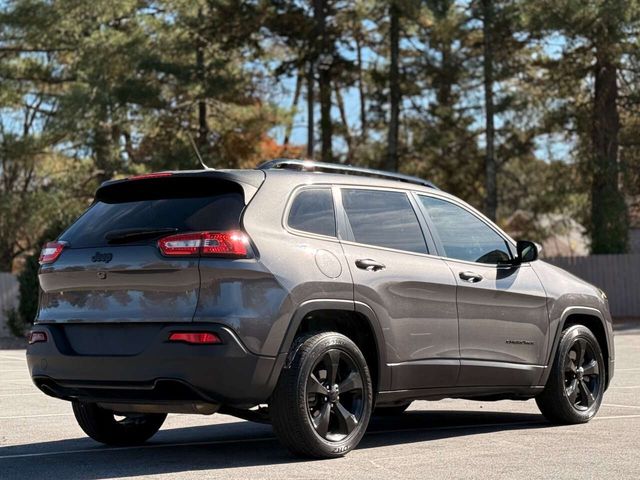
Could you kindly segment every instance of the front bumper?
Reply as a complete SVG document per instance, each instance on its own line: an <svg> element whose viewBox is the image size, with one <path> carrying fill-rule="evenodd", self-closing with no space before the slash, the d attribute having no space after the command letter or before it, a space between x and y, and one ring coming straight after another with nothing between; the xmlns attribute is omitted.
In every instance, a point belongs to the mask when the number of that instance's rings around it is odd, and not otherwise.
<svg viewBox="0 0 640 480"><path fill-rule="evenodd" d="M275 370L276 358L259 356L248 352L234 333L226 327L215 324L157 324L151 325L83 326L76 324L66 330L68 324L38 324L33 329L47 333L48 341L31 345L27 348L27 362L34 383L46 394L68 400L78 399L82 401L126 403L133 404L206 402L245 407L267 402L277 380ZM174 331L206 331L214 332L224 341L220 345L196 345L168 342L169 334ZM95 354L91 349L91 341L95 346Z"/></svg>

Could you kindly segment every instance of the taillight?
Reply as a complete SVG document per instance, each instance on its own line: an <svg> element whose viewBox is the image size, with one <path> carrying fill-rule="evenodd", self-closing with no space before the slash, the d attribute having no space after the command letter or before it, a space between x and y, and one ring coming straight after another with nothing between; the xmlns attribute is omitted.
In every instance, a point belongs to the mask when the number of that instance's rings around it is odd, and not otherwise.
<svg viewBox="0 0 640 480"><path fill-rule="evenodd" d="M214 333L208 332L174 332L169 335L169 341L176 342L182 342L192 344L221 344L222 342L219 336Z"/></svg>
<svg viewBox="0 0 640 480"><path fill-rule="evenodd" d="M237 231L231 231L227 232L198 232L172 235L158 240L158 247L163 255L168 256L219 256L239 258L247 257L248 238L244 233Z"/></svg>
<svg viewBox="0 0 640 480"><path fill-rule="evenodd" d="M202 243L202 233L195 233L193 234L182 234L174 235L160 239L158 242L158 246L162 254L166 256L198 256Z"/></svg>
<svg viewBox="0 0 640 480"><path fill-rule="evenodd" d="M66 245L66 242L49 242L42 248L39 259L39 264L49 264L55 262L58 258L62 252Z"/></svg>
<svg viewBox="0 0 640 480"><path fill-rule="evenodd" d="M46 332L40 331L31 331L28 336L28 343L31 344L42 342L46 342L47 340L47 336Z"/></svg>
<svg viewBox="0 0 640 480"><path fill-rule="evenodd" d="M203 232L202 255L229 255L241 257L246 257L247 253L247 247L248 241L247 236L240 232L234 231L221 233L209 232Z"/></svg>

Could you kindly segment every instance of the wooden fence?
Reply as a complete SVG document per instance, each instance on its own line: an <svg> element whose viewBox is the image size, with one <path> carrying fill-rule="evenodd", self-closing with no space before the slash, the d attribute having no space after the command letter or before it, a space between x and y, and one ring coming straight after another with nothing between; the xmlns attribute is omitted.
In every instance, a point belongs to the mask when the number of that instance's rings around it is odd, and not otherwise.
<svg viewBox="0 0 640 480"><path fill-rule="evenodd" d="M566 270L575 275L602 289L608 296L612 315L616 317L633 317L640 318L640 254L626 254L622 255L595 255L583 257L557 257L544 260Z"/></svg>

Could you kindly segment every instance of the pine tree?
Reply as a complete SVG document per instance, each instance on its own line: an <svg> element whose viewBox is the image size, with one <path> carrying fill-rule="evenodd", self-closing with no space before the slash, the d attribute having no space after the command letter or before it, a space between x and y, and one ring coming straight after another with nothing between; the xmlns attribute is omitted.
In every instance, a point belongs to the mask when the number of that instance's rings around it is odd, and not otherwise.
<svg viewBox="0 0 640 480"><path fill-rule="evenodd" d="M629 0L575 2L570 0L558 1L542 1L530 6L530 19L532 28L547 36L561 36L566 43L559 58L547 61L550 85L558 99L564 97L568 100L562 103L561 115L555 115L577 130L580 147L577 152L590 193L589 231L591 238L591 249L593 253L624 253L628 247L628 219L626 202L620 186L622 181L619 146L621 128L619 106L619 70L627 43L635 37L628 35L640 26L640 6L637 1Z"/></svg>
<svg viewBox="0 0 640 480"><path fill-rule="evenodd" d="M473 98L470 94L474 89L474 38L468 26L468 15L452 0L430 0L417 14L411 15L415 22L413 28L409 30L420 48L412 52L405 52L406 64L404 88L406 100L411 109L407 109L405 122L409 141L403 163L403 170L431 179L440 187L455 194L476 205L482 205L483 180L482 157L478 145L478 130L475 126Z"/></svg>

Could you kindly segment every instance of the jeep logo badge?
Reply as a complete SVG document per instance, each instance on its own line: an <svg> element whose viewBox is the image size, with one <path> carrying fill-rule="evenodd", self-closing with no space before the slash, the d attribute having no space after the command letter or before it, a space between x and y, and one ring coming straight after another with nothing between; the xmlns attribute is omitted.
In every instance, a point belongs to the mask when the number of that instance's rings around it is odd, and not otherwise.
<svg viewBox="0 0 640 480"><path fill-rule="evenodd" d="M113 256L111 253L104 253L96 252L92 258L91 257L92 262L101 262L108 263L112 260Z"/></svg>

